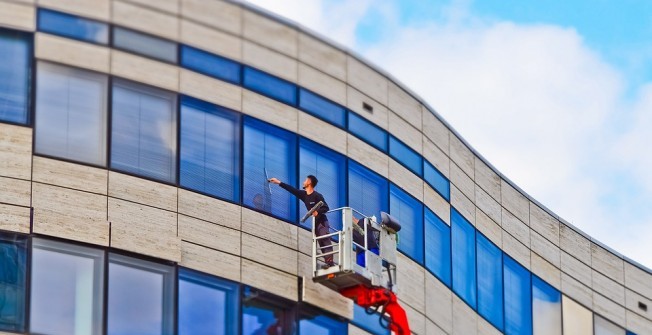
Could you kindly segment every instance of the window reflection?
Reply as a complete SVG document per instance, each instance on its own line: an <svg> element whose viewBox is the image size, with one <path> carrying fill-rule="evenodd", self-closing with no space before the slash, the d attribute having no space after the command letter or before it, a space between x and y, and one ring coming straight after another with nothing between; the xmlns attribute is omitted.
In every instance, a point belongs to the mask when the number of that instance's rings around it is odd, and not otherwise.
<svg viewBox="0 0 652 335"><path fill-rule="evenodd" d="M23 331L25 319L24 311L25 305L26 269L26 238L19 236L0 232L0 330L15 331Z"/></svg>
<svg viewBox="0 0 652 335"><path fill-rule="evenodd" d="M292 320L289 311L277 306L259 301L247 302L243 303L242 328L242 335L287 335L291 334L292 326Z"/></svg>

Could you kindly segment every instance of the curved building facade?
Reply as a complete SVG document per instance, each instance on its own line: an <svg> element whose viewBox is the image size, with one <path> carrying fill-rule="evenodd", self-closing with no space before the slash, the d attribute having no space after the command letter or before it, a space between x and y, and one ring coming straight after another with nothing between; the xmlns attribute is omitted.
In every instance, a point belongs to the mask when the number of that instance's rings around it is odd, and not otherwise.
<svg viewBox="0 0 652 335"><path fill-rule="evenodd" d="M597 242L536 202L492 167L424 102L389 76L354 55L300 27L243 4L209 0L0 0L0 334L386 334L375 315L370 315L335 292L311 281L311 232L299 220L304 208L287 192L266 182L269 176L297 186L308 173L319 177L318 189L332 208L350 206L370 216L386 210L401 221L397 292L415 334L470 334L599 335L652 334L652 272Z"/></svg>

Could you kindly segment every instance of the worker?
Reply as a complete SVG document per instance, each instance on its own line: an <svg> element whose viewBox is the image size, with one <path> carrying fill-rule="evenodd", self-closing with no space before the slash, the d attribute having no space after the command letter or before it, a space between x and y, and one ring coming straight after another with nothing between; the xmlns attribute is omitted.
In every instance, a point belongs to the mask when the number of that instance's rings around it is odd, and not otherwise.
<svg viewBox="0 0 652 335"><path fill-rule="evenodd" d="M372 229L371 225L367 222L368 218L358 219L353 216L353 222L361 228L359 229L353 229L353 239L355 243L365 248L364 239L364 224L367 223L367 244L366 247L368 251L372 252L377 255L379 255L379 246L377 241L377 237L374 229ZM356 263L362 267L366 267L365 256L365 250L356 246Z"/></svg>
<svg viewBox="0 0 652 335"><path fill-rule="evenodd" d="M315 230L318 237L329 234L329 228L330 230L328 219L325 213L329 211L329 208L321 193L314 190L319 180L313 175L308 175L304 181L302 186L303 190L299 190L283 182L276 178L270 178L269 182L276 184L291 193L304 202L307 210L311 210L315 205L321 201L324 203L317 211L313 212L313 216L315 217ZM332 252L331 242L330 238L319 239L319 243L322 253L328 253ZM324 257L325 264L322 268L326 269L334 266L333 256L332 254Z"/></svg>

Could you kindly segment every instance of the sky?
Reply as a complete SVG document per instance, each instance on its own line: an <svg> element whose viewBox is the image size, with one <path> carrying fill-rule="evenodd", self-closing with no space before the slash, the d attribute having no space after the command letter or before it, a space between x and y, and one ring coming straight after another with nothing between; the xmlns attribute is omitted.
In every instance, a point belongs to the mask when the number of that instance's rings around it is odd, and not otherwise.
<svg viewBox="0 0 652 335"><path fill-rule="evenodd" d="M478 152L515 184L568 222L620 253L652 269L652 104L652 2L645 0L578 0L556 1L492 0L248 0L253 4L290 19L350 49L372 63L384 69L424 99Z"/></svg>

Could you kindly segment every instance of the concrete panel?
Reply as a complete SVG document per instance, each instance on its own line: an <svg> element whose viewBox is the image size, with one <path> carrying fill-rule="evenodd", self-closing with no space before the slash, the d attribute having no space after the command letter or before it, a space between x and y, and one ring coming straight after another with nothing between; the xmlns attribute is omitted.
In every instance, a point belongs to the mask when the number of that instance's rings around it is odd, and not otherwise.
<svg viewBox="0 0 652 335"><path fill-rule="evenodd" d="M426 334L429 335L449 335L445 331L441 329L438 325L428 319L426 319Z"/></svg>
<svg viewBox="0 0 652 335"><path fill-rule="evenodd" d="M230 34L222 32L188 20L181 20L181 41L185 44L238 61L242 59L242 40Z"/></svg>
<svg viewBox="0 0 652 335"><path fill-rule="evenodd" d="M171 211L177 211L177 188L175 187L111 171L109 174L108 192L109 196Z"/></svg>
<svg viewBox="0 0 652 335"><path fill-rule="evenodd" d="M353 57L349 56L347 58L348 69L347 76L347 80L349 84L375 100L386 106L388 102L388 80L383 76L358 60Z"/></svg>
<svg viewBox="0 0 652 335"><path fill-rule="evenodd" d="M422 125L421 104L409 94L392 82L388 82L388 107L395 113L408 122L418 130L422 130Z"/></svg>
<svg viewBox="0 0 652 335"><path fill-rule="evenodd" d="M575 257L563 251L561 253L561 270L567 274L573 277L579 281L590 287L592 286L592 272L591 268L587 265L578 260Z"/></svg>
<svg viewBox="0 0 652 335"><path fill-rule="evenodd" d="M555 245L534 231L530 231L531 247L532 251L536 252L556 267L559 268L560 266L560 254L561 252L559 248Z"/></svg>
<svg viewBox="0 0 652 335"><path fill-rule="evenodd" d="M652 299L652 285L649 284L652 283L652 275L629 263L625 261L624 266L625 283L626 287L633 290L649 299ZM652 311L652 304L651 309Z"/></svg>
<svg viewBox="0 0 652 335"><path fill-rule="evenodd" d="M204 246L220 251L235 255L241 255L241 231L210 222L201 220L180 214L178 217L178 234L179 238L185 241Z"/></svg>
<svg viewBox="0 0 652 335"><path fill-rule="evenodd" d="M30 180L32 172L32 129L30 128L4 124L0 124L0 176Z"/></svg>
<svg viewBox="0 0 652 335"><path fill-rule="evenodd" d="M312 268L311 257L303 254L299 254L298 265L299 276L303 277L302 279L301 300L315 306L345 318L349 319L353 319L353 301L330 289L325 286L312 281Z"/></svg>
<svg viewBox="0 0 652 335"><path fill-rule="evenodd" d="M304 229L298 229L298 236L297 234L298 240L298 251L308 256L311 256L312 252L312 232Z"/></svg>
<svg viewBox="0 0 652 335"><path fill-rule="evenodd" d="M417 200L422 201L423 197L423 187L424 183L422 179L401 165L393 159L389 159L389 179L398 186L400 187L417 199Z"/></svg>
<svg viewBox="0 0 652 335"><path fill-rule="evenodd" d="M450 176L450 160L446 154L437 146L429 139L423 134L423 157L429 162L443 175L447 178L451 177Z"/></svg>
<svg viewBox="0 0 652 335"><path fill-rule="evenodd" d="M408 146L421 155L422 151L423 136L419 129L414 127L401 117L390 111L388 115L389 117L389 132L394 136L403 142Z"/></svg>
<svg viewBox="0 0 652 335"><path fill-rule="evenodd" d="M553 217L534 203L530 202L530 227L535 231L540 234L555 245L555 246L559 246L560 224L558 220Z"/></svg>
<svg viewBox="0 0 652 335"><path fill-rule="evenodd" d="M475 161L475 157L469 148L456 136L451 134L450 137L450 156L451 160L457 164L470 178L474 179Z"/></svg>
<svg viewBox="0 0 652 335"><path fill-rule="evenodd" d="M468 199L475 203L475 196L476 198L475 189L475 184L471 178L463 172L461 168L455 163L450 163L450 182L454 184Z"/></svg>
<svg viewBox="0 0 652 335"><path fill-rule="evenodd" d="M502 247L502 235L503 231L499 224L494 221L488 216L480 210L476 210L476 228L483 234L491 241L499 247Z"/></svg>
<svg viewBox="0 0 652 335"><path fill-rule="evenodd" d="M298 34L296 30L286 25L258 14L251 11L244 11L243 20L244 24L243 35L245 38L294 58L297 58L298 50Z"/></svg>
<svg viewBox="0 0 652 335"><path fill-rule="evenodd" d="M630 311L626 311L626 316L627 326L626 328L630 331L636 334L652 334L652 321L644 318Z"/></svg>
<svg viewBox="0 0 652 335"><path fill-rule="evenodd" d="M179 14L180 7L179 0L124 0L132 3L142 5L146 7L150 7L155 9L164 11L175 15Z"/></svg>
<svg viewBox="0 0 652 335"><path fill-rule="evenodd" d="M594 243L591 243L592 261L592 268L621 284L624 284L624 260L614 254Z"/></svg>
<svg viewBox="0 0 652 335"><path fill-rule="evenodd" d="M501 179L501 204L510 212L520 220L527 225L529 225L529 200L523 195L513 187L505 181Z"/></svg>
<svg viewBox="0 0 652 335"><path fill-rule="evenodd" d="M593 304L593 294L592 290L581 282L573 278L562 272L561 276L562 282L562 292L566 295L577 301L581 304L588 307L588 308L592 308Z"/></svg>
<svg viewBox="0 0 652 335"><path fill-rule="evenodd" d="M39 7L46 7L65 12L103 21L108 21L110 18L110 0L38 0Z"/></svg>
<svg viewBox="0 0 652 335"><path fill-rule="evenodd" d="M594 291L599 293L605 297L610 299L619 304L625 305L625 289L623 285L619 284L600 273L592 269L592 287Z"/></svg>
<svg viewBox="0 0 652 335"><path fill-rule="evenodd" d="M117 76L169 90L174 91L178 91L179 85L179 68L172 65L156 61L143 57L137 56L116 50L112 50L111 60L111 73Z"/></svg>
<svg viewBox="0 0 652 335"><path fill-rule="evenodd" d="M476 183L488 194L494 199L500 202L501 200L501 180L499 176L487 165L479 158L475 156L475 173L474 177Z"/></svg>
<svg viewBox="0 0 652 335"><path fill-rule="evenodd" d="M240 230L241 228L241 207L233 204L189 191L180 189L178 191L178 209L179 213L230 228Z"/></svg>
<svg viewBox="0 0 652 335"><path fill-rule="evenodd" d="M625 308L617 304L611 300L599 294L594 292L593 295L593 311L597 313L606 318L614 323L619 325L622 327L626 327L626 315Z"/></svg>
<svg viewBox="0 0 652 335"><path fill-rule="evenodd" d="M425 316L408 305L404 301L399 300L399 302L405 310L410 327L411 332L418 335L426 333L426 320Z"/></svg>
<svg viewBox="0 0 652 335"><path fill-rule="evenodd" d="M179 20L177 16L167 14L147 8L125 2L114 0L112 8L112 17L113 23L157 36L172 40L178 40L179 26Z"/></svg>
<svg viewBox="0 0 652 335"><path fill-rule="evenodd" d="M450 204L433 189L426 183L423 183L424 195L423 203L431 210L445 222L450 225Z"/></svg>
<svg viewBox="0 0 652 335"><path fill-rule="evenodd" d="M226 1L218 0L211 1L199 0L181 0L181 12L182 16L212 27L216 28L238 35L242 34L242 10L240 6Z"/></svg>
<svg viewBox="0 0 652 335"><path fill-rule="evenodd" d="M347 132L315 117L303 112L298 112L298 134L332 149L346 156L347 148ZM323 139L329 139L326 141Z"/></svg>
<svg viewBox="0 0 652 335"><path fill-rule="evenodd" d="M32 183L32 201L34 209L34 232L83 242L105 246L109 245L109 225L107 221L107 196L100 195L37 183Z"/></svg>
<svg viewBox="0 0 652 335"><path fill-rule="evenodd" d="M194 244L181 241L181 260L179 265L217 276L223 278L239 282L241 279L241 260L239 256L236 256L216 250L204 247Z"/></svg>
<svg viewBox="0 0 652 335"><path fill-rule="evenodd" d="M268 216L249 209L243 208L242 211L242 231L244 232L290 248L296 250L298 247L297 226L292 225L280 220L274 219Z"/></svg>
<svg viewBox="0 0 652 335"><path fill-rule="evenodd" d="M467 198L458 188L451 184L450 190L451 194L451 205L464 217L472 224L475 225L476 208L472 201Z"/></svg>
<svg viewBox="0 0 652 335"><path fill-rule="evenodd" d="M111 237L110 246L116 248L178 262L181 260L180 240L177 236L177 214L172 212L126 201L109 197L108 204L108 216L111 223Z"/></svg>
<svg viewBox="0 0 652 335"><path fill-rule="evenodd" d="M475 203L478 209L485 213L491 219L496 222L501 222L502 208L500 204L480 187L476 185L475 188Z"/></svg>
<svg viewBox="0 0 652 335"><path fill-rule="evenodd" d="M22 233L30 233L30 208L4 204L0 204L0 230L17 232Z"/></svg>
<svg viewBox="0 0 652 335"><path fill-rule="evenodd" d="M348 157L360 163L384 177L387 178L389 173L388 169L389 167L389 157L385 154L369 145L351 134L347 134L347 141L348 145L347 149Z"/></svg>
<svg viewBox="0 0 652 335"><path fill-rule="evenodd" d="M349 86L347 88L347 107L351 110L382 128L387 130L388 126L388 116L389 110L384 106L358 90L359 89ZM372 107L373 111L369 112L363 108L363 104L366 104Z"/></svg>
<svg viewBox="0 0 652 335"><path fill-rule="evenodd" d="M35 31L35 19L36 15L34 6L0 1L0 26L18 29L28 31Z"/></svg>
<svg viewBox="0 0 652 335"><path fill-rule="evenodd" d="M427 319L428 318L433 321L443 330L448 334L452 333L453 329L452 300L452 293L449 288L429 273L426 273L425 278L425 306Z"/></svg>
<svg viewBox="0 0 652 335"><path fill-rule="evenodd" d="M246 284L293 301L298 301L298 282L297 277L261 264L242 258L242 283Z"/></svg>
<svg viewBox="0 0 652 335"><path fill-rule="evenodd" d="M188 95L237 111L242 111L242 95L243 89L238 86L222 81L185 69L180 69L180 89L181 93Z"/></svg>
<svg viewBox="0 0 652 335"><path fill-rule="evenodd" d="M343 106L345 106L347 102L347 86L343 81L336 79L314 68L299 62L298 69L298 81L299 85L312 91Z"/></svg>
<svg viewBox="0 0 652 335"><path fill-rule="evenodd" d="M423 134L427 137L445 153L448 155L450 151L450 130L432 113L426 108L422 105L423 130Z"/></svg>
<svg viewBox="0 0 652 335"><path fill-rule="evenodd" d="M110 48L45 34L40 32L36 33L35 44L35 54L37 59L47 60L104 73L108 73L110 68L109 54Z"/></svg>
<svg viewBox="0 0 652 335"><path fill-rule="evenodd" d="M509 233L517 239L522 243L529 248L530 246L530 230L526 224L522 222L516 217L511 213L503 208L502 211L502 225L503 229Z"/></svg>
<svg viewBox="0 0 652 335"><path fill-rule="evenodd" d="M108 174L108 170L83 165L35 156L33 160L33 181L54 185L95 193L107 195Z"/></svg>
<svg viewBox="0 0 652 335"><path fill-rule="evenodd" d="M300 61L330 75L331 76L343 81L346 81L346 73L347 59L345 53L315 38L303 33L299 33L298 42L298 56Z"/></svg>
<svg viewBox="0 0 652 335"><path fill-rule="evenodd" d="M357 327L352 324L349 324L348 327L348 334L351 335L371 335L371 333L369 333Z"/></svg>
<svg viewBox="0 0 652 335"><path fill-rule="evenodd" d="M453 295L453 330L452 334L457 335L470 335L477 334L477 322L478 316L475 311L468 306L468 305L455 295Z"/></svg>
<svg viewBox="0 0 652 335"><path fill-rule="evenodd" d="M498 335L503 334L490 323L483 318L479 316L477 320L478 324L478 335Z"/></svg>
<svg viewBox="0 0 652 335"><path fill-rule="evenodd" d="M531 271L540 278L557 289L561 291L561 272L558 267L556 267L545 259L533 251L531 254Z"/></svg>
<svg viewBox="0 0 652 335"><path fill-rule="evenodd" d="M530 269L531 253L530 249L510 234L503 230L502 239L502 250L515 260L528 269Z"/></svg>
<svg viewBox="0 0 652 335"><path fill-rule="evenodd" d="M648 299L633 291L626 289L625 292L625 307L629 310L634 312L650 320L652 320L652 304L652 300ZM647 308L647 310L643 310L643 309L639 307L639 303L643 303Z"/></svg>
<svg viewBox="0 0 652 335"><path fill-rule="evenodd" d="M0 203L29 207L31 204L31 182L29 181L18 179L4 177L0 177Z"/></svg>
<svg viewBox="0 0 652 335"><path fill-rule="evenodd" d="M591 265L591 243L588 239L564 224L560 224L560 245L561 249L581 261L588 265Z"/></svg>
<svg viewBox="0 0 652 335"><path fill-rule="evenodd" d="M298 110L276 101L246 90L244 90L243 93L242 109L243 113L257 118L277 126L294 132L298 132Z"/></svg>
<svg viewBox="0 0 652 335"><path fill-rule="evenodd" d="M398 253L397 264L398 271L397 276L397 281L396 294L404 301L417 311L424 314L426 310L425 303L425 269L401 253Z"/></svg>
<svg viewBox="0 0 652 335"><path fill-rule="evenodd" d="M256 262L294 275L298 275L298 254L296 250L290 249L275 243L247 234L242 234L242 257L252 260Z"/></svg>
<svg viewBox="0 0 652 335"><path fill-rule="evenodd" d="M298 76L298 62L293 58L262 46L245 40L243 43L243 62L254 67L276 76L292 82L297 82Z"/></svg>

